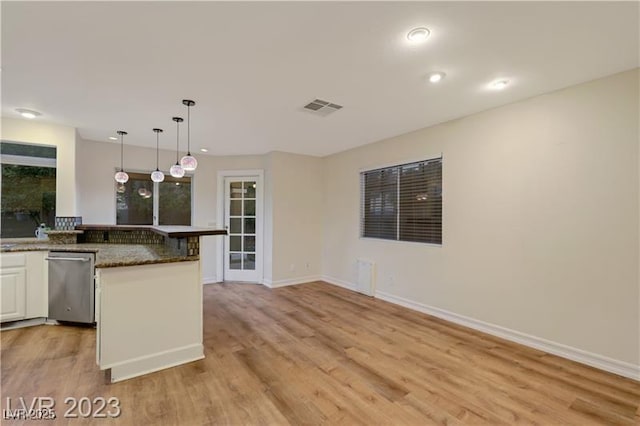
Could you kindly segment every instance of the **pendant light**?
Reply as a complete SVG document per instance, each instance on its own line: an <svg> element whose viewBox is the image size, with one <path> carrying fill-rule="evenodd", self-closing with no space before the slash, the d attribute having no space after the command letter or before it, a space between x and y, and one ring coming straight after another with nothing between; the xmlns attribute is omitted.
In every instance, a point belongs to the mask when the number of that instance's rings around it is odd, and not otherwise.
<svg viewBox="0 0 640 426"><path fill-rule="evenodd" d="M163 172L159 170L159 134L164 131L163 130L158 128L154 128L153 130L156 134L156 145L157 151L156 160L156 170L151 173L151 180L154 182L163 182L164 180L164 174Z"/></svg>
<svg viewBox="0 0 640 426"><path fill-rule="evenodd" d="M181 178L185 175L185 171L182 167L179 162L179 123L185 121L180 117L173 117L172 120L176 122L177 136L176 160L176 164L172 165L170 169L170 175L176 178Z"/></svg>
<svg viewBox="0 0 640 426"><path fill-rule="evenodd" d="M191 155L190 150L190 107L195 105L195 102L192 100L183 100L182 102L187 108L187 120L188 132L187 136L188 144L188 151L187 155L181 158L180 164L185 171L194 171L197 167L197 162L196 158Z"/></svg>
<svg viewBox="0 0 640 426"><path fill-rule="evenodd" d="M124 131L117 131L117 133L120 137L121 145L121 167L120 171L117 172L114 177L116 181L117 182L123 184L127 182L129 178L128 174L123 170L123 136L128 134Z"/></svg>

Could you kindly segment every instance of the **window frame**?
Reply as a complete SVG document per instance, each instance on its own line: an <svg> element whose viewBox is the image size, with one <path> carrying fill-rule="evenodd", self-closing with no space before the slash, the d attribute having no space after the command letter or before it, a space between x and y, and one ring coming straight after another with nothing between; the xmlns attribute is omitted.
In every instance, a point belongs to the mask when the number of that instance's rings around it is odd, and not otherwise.
<svg viewBox="0 0 640 426"><path fill-rule="evenodd" d="M0 165L24 166L29 167L48 168L56 170L55 183L55 200L54 219L57 215L57 211L58 207L57 202L58 190L58 173L57 168L58 148L55 144L25 142L6 139L0 139L0 144L4 144L21 145L47 148L55 150L55 157L43 157L26 155L12 154L6 154L0 153ZM32 234L26 237L10 237L13 238L33 238ZM51 228L55 225L52 223Z"/></svg>
<svg viewBox="0 0 640 426"><path fill-rule="evenodd" d="M403 240L399 239L400 230L399 226L400 210L398 205L397 210L397 227L396 231L397 239L391 239L367 236L363 236L364 230L364 206L365 198L364 177L365 173L383 169L398 168L415 163L426 162L434 160L440 160L443 164L444 160L443 153L427 156L416 159L414 158L402 161L397 161L376 165L367 166L358 170L358 184L360 193L359 202L359 210L358 239L363 240L368 240L380 242L400 244L408 244L441 248L445 246L444 241L444 215L441 216L441 243L426 242ZM441 197L444 198L444 185L442 185L441 192ZM398 185L397 189L398 195L400 192L400 186ZM444 180L444 176L442 176L442 183ZM395 201L399 203L399 199Z"/></svg>
<svg viewBox="0 0 640 426"><path fill-rule="evenodd" d="M147 176L149 181L152 182L153 190L153 198L152 223L146 226L194 226L194 192L195 178L194 174L185 174L184 178L189 178L190 180L191 191L190 204L190 225L158 225L159 221L159 204L160 200L159 195L159 187L161 182L155 182L151 181L150 172L146 171L128 170L124 170L131 175L143 175ZM114 181L113 200L114 211L113 215L114 219L113 223L117 224L118 218L117 199L118 195L117 190L118 183ZM177 180L183 178L173 178L168 172L162 171L165 175L165 182L167 178ZM121 170L118 167L114 169L114 174Z"/></svg>

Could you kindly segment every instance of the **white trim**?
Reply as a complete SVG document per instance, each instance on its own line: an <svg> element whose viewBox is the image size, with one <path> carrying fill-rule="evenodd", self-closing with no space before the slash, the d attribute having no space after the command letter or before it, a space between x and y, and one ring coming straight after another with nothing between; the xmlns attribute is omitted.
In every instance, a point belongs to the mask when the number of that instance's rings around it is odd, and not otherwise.
<svg viewBox="0 0 640 426"><path fill-rule="evenodd" d="M266 278L262 280L262 284L270 288L276 288L293 285L303 284L323 280L323 278L318 275L313 275L315 276L310 276L295 278L273 281Z"/></svg>
<svg viewBox="0 0 640 426"><path fill-rule="evenodd" d="M159 186L160 183L152 181L153 188L152 201L152 222L153 226L159 226L159 205L160 201ZM117 205L116 207L116 215L117 213ZM193 199L193 195L191 198ZM191 211L193 212L193 208ZM193 223L191 220L191 224Z"/></svg>
<svg viewBox="0 0 640 426"><path fill-rule="evenodd" d="M377 291L374 296L382 300L443 319L447 321L527 346L574 361L629 378L640 381L640 365L636 365L562 344L486 322L461 315L442 309L413 301L381 291Z"/></svg>
<svg viewBox="0 0 640 426"><path fill-rule="evenodd" d="M321 280L329 284L344 288L355 292L356 290L356 285L346 281L341 280L337 278L322 275Z"/></svg>
<svg viewBox="0 0 640 426"><path fill-rule="evenodd" d="M28 166L41 167L56 168L56 158L49 158L26 156L6 154L0 155L0 161L2 164L6 164Z"/></svg>
<svg viewBox="0 0 640 426"><path fill-rule="evenodd" d="M12 322L8 321L4 323L0 327L0 331L4 331L21 328L34 326L48 324L48 320L42 316L37 318L28 319L22 320L17 320Z"/></svg>
<svg viewBox="0 0 640 426"><path fill-rule="evenodd" d="M443 248L443 244L428 243L422 242L411 241L399 240L386 239L382 238L370 237L359 236L358 239L365 241L371 241L388 243L392 243L399 244L397 243L405 244L409 244L419 246L439 248Z"/></svg>
<svg viewBox="0 0 640 426"><path fill-rule="evenodd" d="M212 276L214 277L203 277L202 280L202 284L204 285L215 284L223 281L217 281L217 276Z"/></svg>
<svg viewBox="0 0 640 426"><path fill-rule="evenodd" d="M112 383L139 376L183 364L204 358L203 344L194 344L186 346L132 359L109 365L101 366L101 369L111 368L111 381Z"/></svg>
<svg viewBox="0 0 640 426"><path fill-rule="evenodd" d="M197 181L195 171L186 174L182 177L190 177L190 183L191 187L190 189L191 193L190 200L191 207L190 226L194 226L195 220L195 210L196 212L195 198ZM202 245L202 240L200 240L200 248ZM158 185L158 197L159 195L159 183ZM158 220L159 218L159 208L158 210Z"/></svg>
<svg viewBox="0 0 640 426"><path fill-rule="evenodd" d="M367 172L386 168L402 166L403 165L420 162L433 160L438 159L443 159L443 152L435 155L427 155L417 159L399 160L391 162L373 166L366 166L358 170L359 174Z"/></svg>
<svg viewBox="0 0 640 426"><path fill-rule="evenodd" d="M217 173L217 190L216 194L217 214L217 223L224 226L225 194L225 186L224 182L226 177L245 177L258 177L260 184L257 189L256 200L256 213L258 218L256 225L257 230L259 225L261 230L260 242L256 241L256 249L260 248L262 252L258 258L256 264L257 274L258 278L257 283L263 282L264 272L265 249L264 244L266 231L264 226L265 206L265 195L264 190L265 186L264 169L251 169L247 170L219 170ZM216 277L215 282L224 282L224 244L225 238L216 238Z"/></svg>
<svg viewBox="0 0 640 426"><path fill-rule="evenodd" d="M224 182L225 178L224 171L218 171L217 176L216 201L216 223L223 227L224 227L224 208L225 202L224 189ZM220 238L216 238L216 282L224 282L224 237Z"/></svg>

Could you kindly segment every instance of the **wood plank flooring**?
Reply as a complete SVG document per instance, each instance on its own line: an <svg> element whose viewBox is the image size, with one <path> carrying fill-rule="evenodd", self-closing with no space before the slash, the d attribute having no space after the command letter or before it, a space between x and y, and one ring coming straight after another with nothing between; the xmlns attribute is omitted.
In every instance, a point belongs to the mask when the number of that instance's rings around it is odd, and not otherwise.
<svg viewBox="0 0 640 426"><path fill-rule="evenodd" d="M640 425L640 383L540 352L324 283L318 282L270 290L262 286L243 284L219 284L205 286L204 325L206 359L116 384L106 384L104 374L95 366L95 329L54 326L40 326L1 332L2 408L6 398L49 396L55 398L58 421L37 424L65 424L190 425L210 424L339 425L511 424ZM63 419L65 397L119 397L123 414L117 419Z"/></svg>

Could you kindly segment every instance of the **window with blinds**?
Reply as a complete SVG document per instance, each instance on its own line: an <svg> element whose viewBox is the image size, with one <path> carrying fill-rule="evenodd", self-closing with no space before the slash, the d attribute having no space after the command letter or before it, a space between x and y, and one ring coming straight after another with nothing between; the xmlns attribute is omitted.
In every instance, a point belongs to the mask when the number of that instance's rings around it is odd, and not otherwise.
<svg viewBox="0 0 640 426"><path fill-rule="evenodd" d="M438 158L363 172L361 174L362 195L361 200L361 236L365 237L436 244L442 244L442 159Z"/></svg>

